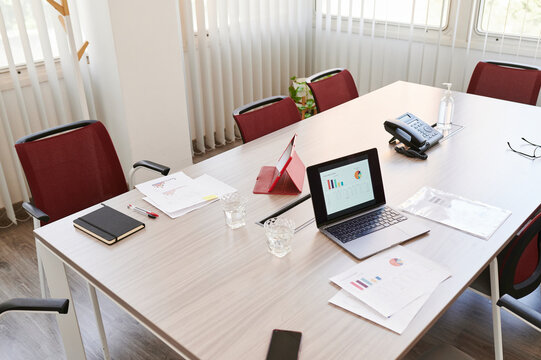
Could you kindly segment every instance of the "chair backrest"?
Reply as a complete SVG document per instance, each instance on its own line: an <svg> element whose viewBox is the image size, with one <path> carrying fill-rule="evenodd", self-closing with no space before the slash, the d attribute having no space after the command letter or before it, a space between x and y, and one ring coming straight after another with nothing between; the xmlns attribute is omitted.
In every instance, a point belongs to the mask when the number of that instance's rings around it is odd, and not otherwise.
<svg viewBox="0 0 541 360"><path fill-rule="evenodd" d="M244 143L251 141L277 130L292 124L301 120L301 116L294 101L290 98L285 96L273 96L245 105L234 110L233 115L242 137Z"/></svg>
<svg viewBox="0 0 541 360"><path fill-rule="evenodd" d="M118 195L129 190L116 152L110 137L102 123L90 120L60 126L27 136L17 141L15 147L27 179L35 206L49 215L51 222Z"/></svg>
<svg viewBox="0 0 541 360"><path fill-rule="evenodd" d="M541 85L541 72L538 68L531 66L512 63L507 63L488 61L482 61L477 64L471 77L470 83L467 90L468 93L527 104L536 105Z"/></svg>
<svg viewBox="0 0 541 360"><path fill-rule="evenodd" d="M508 294L516 298L520 298L527 295L536 289L541 283L541 250L539 233L541 230L541 211L532 219L528 221L506 247L498 256L499 269L500 289L500 294Z"/></svg>
<svg viewBox="0 0 541 360"><path fill-rule="evenodd" d="M358 92L353 78L350 72L347 69L338 68L334 69L330 69L313 75L307 78L306 82L312 91L318 112L324 111L348 101L358 97Z"/></svg>

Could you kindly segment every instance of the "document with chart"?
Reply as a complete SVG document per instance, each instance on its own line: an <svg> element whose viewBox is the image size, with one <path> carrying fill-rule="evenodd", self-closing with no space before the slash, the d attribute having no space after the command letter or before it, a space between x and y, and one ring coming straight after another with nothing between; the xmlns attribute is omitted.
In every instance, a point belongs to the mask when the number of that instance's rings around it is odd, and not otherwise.
<svg viewBox="0 0 541 360"><path fill-rule="evenodd" d="M401 334L407 327L419 311L430 296L430 294L425 294L421 296L407 305L402 310L387 318L371 308L355 297L344 290L341 290L333 297L328 301L331 303L342 308L387 328L392 331Z"/></svg>
<svg viewBox="0 0 541 360"><path fill-rule="evenodd" d="M422 256L402 246L395 246L361 262L350 269L330 279L330 280L374 310L383 316L388 317L392 316L423 295L432 293L439 283L452 276L447 269L436 262Z"/></svg>
<svg viewBox="0 0 541 360"><path fill-rule="evenodd" d="M144 183L136 185L136 188L146 196L144 199L161 210L171 217L174 218L201 207L213 201L217 200L219 196L236 191L235 189L224 183L206 174L194 179L191 178L182 172L178 172L167 176L148 181Z"/></svg>

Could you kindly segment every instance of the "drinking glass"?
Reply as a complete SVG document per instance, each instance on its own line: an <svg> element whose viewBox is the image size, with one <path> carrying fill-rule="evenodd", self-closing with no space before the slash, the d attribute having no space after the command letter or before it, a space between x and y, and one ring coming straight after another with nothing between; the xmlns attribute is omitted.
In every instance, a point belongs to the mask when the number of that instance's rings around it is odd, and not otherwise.
<svg viewBox="0 0 541 360"><path fill-rule="evenodd" d="M285 218L276 217L267 220L264 224L265 233L267 239L268 251L274 255L280 258L288 254L291 250L291 243L294 233L295 225L293 220Z"/></svg>
<svg viewBox="0 0 541 360"><path fill-rule="evenodd" d="M246 207L247 199L243 196L237 192L233 192L235 193L225 194L220 198L222 203L225 219L226 224L232 229L236 229L241 227L246 224Z"/></svg>

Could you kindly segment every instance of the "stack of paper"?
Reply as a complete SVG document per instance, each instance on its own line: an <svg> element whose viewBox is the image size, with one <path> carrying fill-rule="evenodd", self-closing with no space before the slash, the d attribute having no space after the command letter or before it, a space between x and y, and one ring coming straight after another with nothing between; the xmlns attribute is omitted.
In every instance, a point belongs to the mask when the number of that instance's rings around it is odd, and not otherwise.
<svg viewBox="0 0 541 360"><path fill-rule="evenodd" d="M336 305L388 328L397 333L401 334L421 308L432 293L441 282L451 276L449 271L434 261L425 258L401 246L395 246L376 255L358 264L352 268L329 279L344 289L328 301Z"/></svg>
<svg viewBox="0 0 541 360"><path fill-rule="evenodd" d="M136 185L136 188L146 196L144 200L148 202L162 211L172 218L176 218L198 208L206 205L216 200L221 196L228 193L237 191L228 185L206 174L194 179L191 178L182 172L177 173L149 181Z"/></svg>

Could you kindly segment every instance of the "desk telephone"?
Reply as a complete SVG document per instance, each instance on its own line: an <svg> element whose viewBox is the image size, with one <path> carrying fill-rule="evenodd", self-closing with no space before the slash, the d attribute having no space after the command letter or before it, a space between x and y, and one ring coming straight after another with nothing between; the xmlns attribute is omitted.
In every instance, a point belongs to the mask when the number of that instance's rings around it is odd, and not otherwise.
<svg viewBox="0 0 541 360"><path fill-rule="evenodd" d="M438 143L439 140L443 138L442 134L431 126L414 115L410 113L406 113L393 120L388 120L384 122L384 129L391 134L402 143L411 148L408 150L401 148L396 148L394 149L408 156L424 159L427 157L424 153L428 149Z"/></svg>

